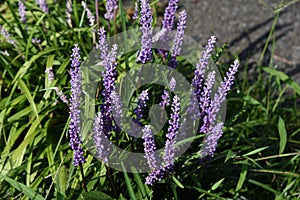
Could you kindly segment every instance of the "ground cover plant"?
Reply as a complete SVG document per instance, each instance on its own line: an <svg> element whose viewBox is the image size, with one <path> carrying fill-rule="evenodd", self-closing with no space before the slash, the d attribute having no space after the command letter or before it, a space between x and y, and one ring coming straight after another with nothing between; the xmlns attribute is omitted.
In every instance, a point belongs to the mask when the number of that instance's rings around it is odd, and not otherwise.
<svg viewBox="0 0 300 200"><path fill-rule="evenodd" d="M276 70L271 59L269 63L262 63L266 49L274 50L277 46L273 37L280 12L293 3L282 1L274 11L274 22L256 67L257 80L248 79L248 65L236 56L229 55L225 45L217 43L215 36L207 36L208 40L201 51L195 52L197 60L194 66L185 56L186 52L184 30L188 11L178 7L178 1L169 1L164 8L156 1L149 2L145 0L133 1L134 8L124 8L122 1L10 1L1 2L0 11L0 95L0 195L1 199L224 199L300 199L299 154L300 115L299 104L300 86L283 72ZM166 65L185 77L191 90L178 90L182 80L174 73L169 73L155 65L159 70L152 72L165 82L164 86L151 82L132 89L121 80L129 74L137 80L136 85L143 81L141 74L148 69L147 64L152 62ZM87 86L85 68L92 72L93 66L101 66L102 72L95 75L96 90L93 102L86 109L94 108L90 126L81 126L81 115L85 110L78 109L86 101ZM144 153L144 163L148 170L141 173L132 173L135 169L117 170L111 157L118 157L120 166L126 168L122 159L127 159L120 153L109 148L110 143L132 152ZM116 35L123 32L135 38L135 50L120 54L124 46ZM118 83L123 91L131 95L126 113L122 108L123 97L118 90ZM198 134L181 139L184 130L194 130ZM121 121L128 116L132 123L141 128L130 132L131 123ZM163 127L155 126L164 114L167 119ZM156 103L160 115L153 115L150 107ZM90 68L91 51L95 52L96 61ZM227 104L225 122L222 117L225 96ZM189 144L185 152L177 156L185 142ZM171 51L154 47L162 43ZM160 154L156 154L155 149L163 148ZM139 140L130 134L140 134ZM185 123L187 118L193 124ZM151 27L161 27L158 31ZM161 107L167 111L161 113ZM131 45L126 39L127 47Z"/></svg>

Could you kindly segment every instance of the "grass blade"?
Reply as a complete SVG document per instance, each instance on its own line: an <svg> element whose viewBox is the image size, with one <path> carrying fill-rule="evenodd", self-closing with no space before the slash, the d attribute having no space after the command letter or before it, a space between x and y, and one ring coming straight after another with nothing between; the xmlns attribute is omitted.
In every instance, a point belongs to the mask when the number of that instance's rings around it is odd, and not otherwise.
<svg viewBox="0 0 300 200"><path fill-rule="evenodd" d="M193 189L199 192L208 196L214 197L212 198L214 199L223 200L225 199L217 195L212 193L209 191L207 191L203 189L195 187L193 187ZM202 198L204 195L201 195Z"/></svg>
<svg viewBox="0 0 300 200"><path fill-rule="evenodd" d="M64 197L65 197L65 193L67 188L67 178L68 176L66 167L63 164L58 170L57 177L56 175L56 180L57 186L56 184L57 190L57 192Z"/></svg>
<svg viewBox="0 0 300 200"><path fill-rule="evenodd" d="M22 79L19 79L18 81L20 88L25 95L27 99L30 104L31 107L34 114L40 123L39 114L37 113L39 113L38 109L34 101L34 97L31 94L29 89L26 85Z"/></svg>
<svg viewBox="0 0 300 200"><path fill-rule="evenodd" d="M285 126L285 124L284 120L280 117L279 116L278 126L278 130L280 138L279 149L279 154L282 154L284 151L287 141L287 134Z"/></svg>
<svg viewBox="0 0 300 200"><path fill-rule="evenodd" d="M12 186L19 191L22 192L28 197L33 200L44 200L44 198L39 194L35 192L35 191L21 183L18 182L4 175L0 174L0 177L7 181Z"/></svg>
<svg viewBox="0 0 300 200"><path fill-rule="evenodd" d="M130 179L126 171L125 170L124 165L123 167L123 162L122 165L124 171L123 172L125 180L125 181L127 188L130 198L130 199L134 200L138 200L137 199L135 195L134 191L132 187Z"/></svg>
<svg viewBox="0 0 300 200"><path fill-rule="evenodd" d="M237 186L236 187L235 191L239 191L241 189L244 182L245 181L248 169L248 165L247 164L243 164L245 165L242 165L242 167L240 175Z"/></svg>
<svg viewBox="0 0 300 200"><path fill-rule="evenodd" d="M255 154L268 148L270 147L261 147L263 148L256 149L250 152L243 155L245 157Z"/></svg>
<svg viewBox="0 0 300 200"><path fill-rule="evenodd" d="M211 188L211 190L216 190L221 184L224 180L226 178L223 178L221 179L214 184Z"/></svg>
<svg viewBox="0 0 300 200"><path fill-rule="evenodd" d="M249 183L251 183L255 185L265 189L277 195L281 194L280 193L272 188L268 185L262 183L254 180L253 179L249 179Z"/></svg>
<svg viewBox="0 0 300 200"><path fill-rule="evenodd" d="M134 178L136 183L137 183L138 188L142 195L143 199L148 199L147 196L145 185L142 181L140 175L137 171L136 169L132 168L131 168L133 172L135 172L137 173L133 173Z"/></svg>
<svg viewBox="0 0 300 200"><path fill-rule="evenodd" d="M300 86L289 77L289 76L282 72L271 68L265 67L264 66L263 70L268 73L278 78L282 81L286 83L292 88L293 88L295 92L299 95L300 95Z"/></svg>
<svg viewBox="0 0 300 200"><path fill-rule="evenodd" d="M82 195L84 198L84 199L95 200L113 200L113 198L112 198L106 194L102 192L98 191L93 191L89 192L83 192Z"/></svg>
<svg viewBox="0 0 300 200"><path fill-rule="evenodd" d="M184 188L183 184L177 179L173 176L172 177L172 178L176 185L180 187L180 188Z"/></svg>

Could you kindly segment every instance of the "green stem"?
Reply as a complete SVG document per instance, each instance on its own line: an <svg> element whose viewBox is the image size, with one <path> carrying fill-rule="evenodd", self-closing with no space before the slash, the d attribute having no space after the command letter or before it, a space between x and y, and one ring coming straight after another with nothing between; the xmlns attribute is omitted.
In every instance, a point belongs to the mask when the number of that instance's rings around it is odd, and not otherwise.
<svg viewBox="0 0 300 200"><path fill-rule="evenodd" d="M87 189L84 176L83 167L81 163L79 166L82 178L82 187L85 191L86 193L87 191Z"/></svg>
<svg viewBox="0 0 300 200"><path fill-rule="evenodd" d="M272 25L271 29L265 44L262 52L259 59L258 66L260 66L264 57L265 53L270 42L270 40L275 30L276 25L278 20L279 14L279 13L278 11L275 15L273 24Z"/></svg>

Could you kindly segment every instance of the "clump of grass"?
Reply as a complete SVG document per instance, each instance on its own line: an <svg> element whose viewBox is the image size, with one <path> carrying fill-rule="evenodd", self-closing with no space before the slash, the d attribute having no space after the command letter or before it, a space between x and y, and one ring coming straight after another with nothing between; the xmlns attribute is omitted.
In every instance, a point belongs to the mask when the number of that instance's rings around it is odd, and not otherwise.
<svg viewBox="0 0 300 200"><path fill-rule="evenodd" d="M71 50L74 44L79 44L83 57L87 57L95 42L95 35L91 31L101 25L108 27L108 35L114 35L115 31L125 30L136 23L127 16L121 2L115 19L109 21L101 17L106 13L104 3L99 4L99 20L91 27L81 3L72 2L72 28L65 18L66 4L48 2L49 14L45 14L39 6L32 1L23 2L26 7L26 23L21 22L18 11L18 1L6 1L0 8L0 25L11 35L7 38L0 36L0 96L0 173L0 198L45 199L55 198L60 199L152 199L226 199L258 198L297 199L300 195L299 180L300 112L298 101L300 94L300 86L283 73L275 69L271 62L267 67L261 65L265 50L269 47L281 9L290 4L283 4L274 11L274 24L270 29L270 34L257 65L258 81L250 81L247 76L247 65L244 69L243 76L237 80L227 99L227 118L224 129L224 135L220 141L214 157L200 159L189 151L179 159L174 167L176 174L152 186L144 185L145 174L129 174L111 169L87 153L86 160L81 171L72 165L73 153L69 146L68 125L69 107L60 101L55 89L57 86L65 95L70 96L69 71ZM52 67L55 74L55 80L50 82L44 71ZM221 46L214 56L216 62L222 53L227 53ZM94 1L86 1L91 10L95 10ZM82 187L83 173L87 192ZM196 140L191 147L198 146L201 141ZM154 11L156 1L151 4ZM221 66L226 64L218 61ZM157 20L155 14L153 21Z"/></svg>

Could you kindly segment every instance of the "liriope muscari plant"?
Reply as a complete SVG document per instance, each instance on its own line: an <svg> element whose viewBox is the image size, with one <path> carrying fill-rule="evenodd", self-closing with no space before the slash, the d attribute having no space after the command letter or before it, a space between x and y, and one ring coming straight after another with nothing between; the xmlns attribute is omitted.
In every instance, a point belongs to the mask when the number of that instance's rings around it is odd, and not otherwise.
<svg viewBox="0 0 300 200"><path fill-rule="evenodd" d="M206 75L216 42L216 36L211 36L201 54L198 61L191 84L191 100L189 109L198 108L200 112L196 115L202 122L197 133L205 134L200 152L201 157L209 156L213 156L216 150L218 140L222 135L223 122L217 121L217 115L223 102L225 101L226 96L232 85L239 66L239 61L237 60L231 65L216 93L212 96L212 91L216 77L216 71L211 71ZM169 107L170 113L167 130L164 134L165 140L165 147L163 155L156 154L157 147L155 140L155 132L148 123L143 120L145 110L151 94L151 90L145 89L137 97L137 102L136 107L132 112L133 121L138 125L144 127L141 131L143 142L143 146L150 172L146 179L145 183L150 185L164 178L165 174L170 174L174 173L176 145L180 127L184 124L181 115L181 100L179 96L173 94L176 87L177 80L173 77L169 82L169 86L170 90L164 90L161 96L159 105L163 108ZM95 48L99 51L99 58L104 69L101 75L101 101L99 109L94 117L93 128L92 132L94 133L93 141L96 148L96 156L108 164L109 157L107 145L103 138L110 139L114 132L121 133L120 126L118 128L112 113L119 113L116 115L120 118L126 114L121 111L122 106L120 98L115 90L115 82L117 81L118 73L117 68L118 64L118 43L109 48L105 27L101 27L98 31L98 41ZM148 0L141 0L136 2L135 7L134 20L139 19L141 38L141 48L136 55L135 62L143 64L150 63L153 59L153 55L156 53L173 69L181 67L177 60L181 53L181 48L183 44L183 38L187 20L187 14L185 10L180 12L175 36L171 49L171 53L162 50L154 51L152 46L154 41L158 40L165 41L169 40L168 32L170 32L174 29L175 17L178 7L178 0L170 0L165 11L161 32L154 36L152 31L153 21L150 4ZM81 91L80 52L79 46L75 45L71 58L71 98L68 100L58 87L56 91L61 100L70 105L70 126L69 130L70 140L70 145L74 152L73 162L75 166L81 166L85 161L80 132L79 118L80 112L78 108L81 101L80 96ZM117 1L106 1L106 13L104 17L108 20L112 20L116 16L117 8ZM91 26L95 26L95 18L92 13L84 2L81 3L86 12ZM47 69L48 76L49 80L53 80L53 73L52 69ZM68 24L71 26L70 18L68 17L72 10L68 8L67 13ZM39 1L39 6L47 12L46 5ZM162 164L158 160L159 155L162 159Z"/></svg>

